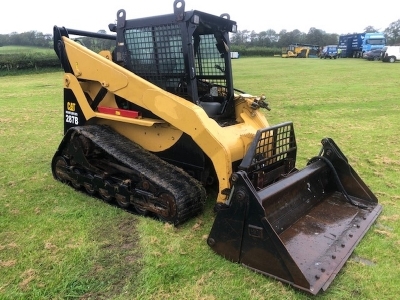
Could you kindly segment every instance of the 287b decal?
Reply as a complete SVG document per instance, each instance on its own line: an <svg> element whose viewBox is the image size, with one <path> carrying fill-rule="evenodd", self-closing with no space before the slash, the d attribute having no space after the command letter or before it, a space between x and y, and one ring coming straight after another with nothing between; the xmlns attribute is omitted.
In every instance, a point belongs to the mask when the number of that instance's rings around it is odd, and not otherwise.
<svg viewBox="0 0 400 300"><path fill-rule="evenodd" d="M79 123L78 117L76 116L71 115L67 114L66 117L66 123L75 124L73 125L78 125Z"/></svg>

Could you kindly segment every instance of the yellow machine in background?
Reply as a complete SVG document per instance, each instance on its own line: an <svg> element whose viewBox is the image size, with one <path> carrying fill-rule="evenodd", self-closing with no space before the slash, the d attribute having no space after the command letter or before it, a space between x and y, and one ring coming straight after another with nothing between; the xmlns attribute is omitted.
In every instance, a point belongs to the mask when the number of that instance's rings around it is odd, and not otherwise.
<svg viewBox="0 0 400 300"><path fill-rule="evenodd" d="M303 44L299 44L295 43L297 44L292 44L287 47L282 47L282 58L308 58L315 57L319 56L317 54L319 47L318 45Z"/></svg>
<svg viewBox="0 0 400 300"><path fill-rule="evenodd" d="M326 289L381 211L375 196L348 163L347 159L334 142L328 138L323 139L321 152L309 161L305 168L299 169L295 166L297 147L293 123L287 122L271 126L265 116L268 105L264 96L254 96L234 88L230 51L229 32L236 32L236 23L226 14L216 16L195 10L186 13L184 1L176 0L172 14L131 20L127 19L125 10L118 10L116 23L108 25L112 34L96 33L54 26L54 48L64 69L64 136L53 157L51 166L54 178L107 202L116 201L121 207L134 209L138 214L154 216L164 221L177 225L201 213L205 207L208 187L216 187L218 192L215 201L216 216L207 243L217 254L313 294ZM114 47L101 51L92 51L74 40L71 35L113 41Z"/></svg>

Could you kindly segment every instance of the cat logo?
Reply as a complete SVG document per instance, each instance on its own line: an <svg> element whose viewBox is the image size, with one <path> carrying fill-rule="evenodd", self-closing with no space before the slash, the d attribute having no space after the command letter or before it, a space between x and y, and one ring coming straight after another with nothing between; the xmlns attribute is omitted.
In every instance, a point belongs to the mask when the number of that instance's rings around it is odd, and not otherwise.
<svg viewBox="0 0 400 300"><path fill-rule="evenodd" d="M67 103L67 110L70 111L75 111L75 109L76 103L68 102Z"/></svg>

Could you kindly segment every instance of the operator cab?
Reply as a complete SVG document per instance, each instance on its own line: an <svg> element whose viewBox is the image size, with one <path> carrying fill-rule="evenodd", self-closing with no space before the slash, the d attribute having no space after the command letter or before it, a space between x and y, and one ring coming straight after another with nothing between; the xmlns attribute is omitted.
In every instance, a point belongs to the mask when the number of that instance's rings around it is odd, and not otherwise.
<svg viewBox="0 0 400 300"><path fill-rule="evenodd" d="M234 117L234 105L233 100L234 94L229 43L229 32L236 32L236 22L230 20L229 15L224 14L219 17L198 11L185 12L184 1L174 1L174 14L130 20L126 20L125 10L118 10L116 24L110 24L110 30L117 33L117 46L113 54L113 60L130 70L139 76L165 90L188 100L202 107L209 116L217 118L227 118Z"/></svg>

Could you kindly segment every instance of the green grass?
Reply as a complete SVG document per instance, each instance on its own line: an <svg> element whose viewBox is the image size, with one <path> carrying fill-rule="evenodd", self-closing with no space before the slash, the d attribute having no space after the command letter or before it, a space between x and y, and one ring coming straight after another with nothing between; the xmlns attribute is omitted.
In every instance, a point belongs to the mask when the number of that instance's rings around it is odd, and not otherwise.
<svg viewBox="0 0 400 300"><path fill-rule="evenodd" d="M0 54L19 54L17 53L24 54L28 54L37 53L50 55L54 55L54 49L52 48L47 48L31 46L15 46L9 45L11 46L4 46L0 47Z"/></svg>
<svg viewBox="0 0 400 300"><path fill-rule="evenodd" d="M133 215L78 192L54 180L50 170L50 161L62 137L63 118L62 105L62 72L50 72L0 78L0 203L0 299L285 299L309 299L309 296L275 280L256 274L213 253L205 242L212 225L215 196L210 194L205 213L177 228L146 218ZM319 153L321 139L328 136L334 139L355 169L376 195L385 209L364 238L328 290L315 299L377 299L396 299L400 283L400 204L400 158L397 136L400 131L400 93L398 76L400 65L354 59L324 60L314 59L242 58L234 61L235 87L255 95L266 94L272 110L266 113L270 123L275 124L290 120L294 122L298 147L298 167L303 167L309 158Z"/></svg>

